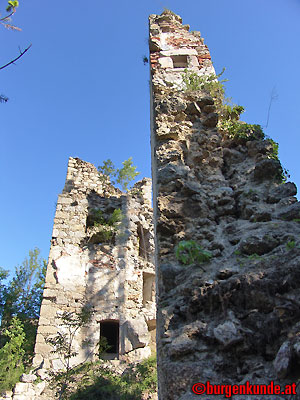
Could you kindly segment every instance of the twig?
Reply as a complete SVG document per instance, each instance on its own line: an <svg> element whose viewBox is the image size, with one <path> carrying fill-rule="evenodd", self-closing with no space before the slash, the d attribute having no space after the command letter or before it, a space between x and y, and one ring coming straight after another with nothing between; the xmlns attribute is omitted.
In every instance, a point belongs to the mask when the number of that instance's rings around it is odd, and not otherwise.
<svg viewBox="0 0 300 400"><path fill-rule="evenodd" d="M0 19L0 22L7 20L13 15L15 14L16 10L14 7L13 10L11 13L4 17Z"/></svg>
<svg viewBox="0 0 300 400"><path fill-rule="evenodd" d="M276 90L274 86L271 93L271 95L268 111L267 117L267 121L265 127L266 129L268 126L269 121L271 106L273 101L277 99L278 97L278 93L277 95Z"/></svg>
<svg viewBox="0 0 300 400"><path fill-rule="evenodd" d="M13 64L19 59L29 50L32 45L31 43L25 50L20 52L20 55L11 61L4 65L0 67L0 71L1 70L7 67L12 64Z"/></svg>

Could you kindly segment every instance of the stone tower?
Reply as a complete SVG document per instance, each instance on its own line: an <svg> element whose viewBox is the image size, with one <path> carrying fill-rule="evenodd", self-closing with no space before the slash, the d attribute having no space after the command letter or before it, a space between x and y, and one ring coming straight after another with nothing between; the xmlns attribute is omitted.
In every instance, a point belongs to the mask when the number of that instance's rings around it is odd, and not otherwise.
<svg viewBox="0 0 300 400"><path fill-rule="evenodd" d="M214 99L202 90L189 91L182 80L189 74L208 75L214 72L208 50L198 32L189 32L189 25L182 25L181 18L168 10L159 15L150 15L151 109L151 134L157 290L157 340L159 400L181 400L200 399L191 389L196 382L216 384L242 384L246 382L268 384L272 381L282 385L299 379L300 347L300 249L300 205L296 198L296 185L282 182L283 170L276 154L276 145L257 128L239 124L244 135L221 131L217 125L219 117ZM178 252L178 247L197 242L199 258L185 265ZM200 392L211 400L219 399L221 393L216 387L212 393ZM200 256L204 251L210 253L210 260L201 264ZM236 393L234 399L251 399L254 397Z"/></svg>
<svg viewBox="0 0 300 400"><path fill-rule="evenodd" d="M35 349L34 365L41 368L58 370L64 366L60 355L52 352L53 348L46 339L64 330L60 317L64 311L77 313L84 306L92 307L94 311L91 322L76 333L73 345L78 355L71 359L72 365L88 360L93 360L97 352L97 344L101 338L106 338L110 347L106 354L107 358L128 361L140 360L150 355L155 339L155 291L153 257L153 244L151 194L151 179L144 179L136 184L132 190L125 194L111 185L104 182L96 168L92 164L70 157L68 167L66 183L62 193L58 198L52 237L46 278ZM111 219L116 209L121 217L113 229Z"/></svg>

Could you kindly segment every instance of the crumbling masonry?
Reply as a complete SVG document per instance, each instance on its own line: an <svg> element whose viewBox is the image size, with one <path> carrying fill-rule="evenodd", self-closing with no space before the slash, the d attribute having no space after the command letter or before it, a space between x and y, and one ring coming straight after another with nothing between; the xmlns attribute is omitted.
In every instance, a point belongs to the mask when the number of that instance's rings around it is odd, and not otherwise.
<svg viewBox="0 0 300 400"><path fill-rule="evenodd" d="M186 92L182 79L186 69L200 75L213 73L209 52L198 32L189 32L189 26L181 24L181 17L167 11L160 15L150 15L150 52L152 88L152 157L157 287L157 343L159 394L159 400L181 400L200 399L192 390L192 385L198 382L215 384L270 383L284 384L299 380L300 350L300 204L296 198L296 186L292 183L282 183L279 178L282 171L280 163L272 154L272 143L268 140L255 140L233 137L217 128L218 117L213 98L200 91ZM209 263L184 265L175 256L176 246L183 240L196 242L213 255ZM248 396L244 394L232 396L239 400L263 398L267 396ZM203 397L212 400L224 398L217 392ZM278 394L267 399L299 399Z"/></svg>
<svg viewBox="0 0 300 400"><path fill-rule="evenodd" d="M272 143L265 139L233 137L217 128L219 117L212 97L200 91L184 91L183 78L186 69L203 76L214 73L209 52L199 32L189 32L189 26L183 25L180 17L166 10L160 15L150 15L151 125L152 170L154 210L157 317L157 343L159 400L187 400L200 399L192 390L192 385L198 382L217 384L268 383L272 380L281 385L299 380L300 352L300 204L296 198L296 185L278 181L282 171L280 163L272 154ZM77 333L75 345L79 355L72 362L77 363L94 357L96 345L101 336L107 338L113 350L106 356L127 361L140 359L150 354L155 330L152 212L150 203L151 187L149 180L145 179L126 195L114 188L103 184L95 167L78 159L70 158L66 184L58 200L44 294L36 344L34 363L41 377L49 368L58 369L62 367L59 355L52 352L46 338L61 330L59 315L64 311L76 311L87 303L95 308L91 324ZM175 254L176 245L183 241L195 241L213 255L209 262L183 265ZM124 217L116 232L106 241L95 217L98 210L107 222L115 209L121 209ZM44 395L28 394L34 385L23 381L16 386L14 400L42 399ZM268 400L295 399L300 397L282 395L268 396ZM236 400L265 398L238 394L232 397ZM214 393L205 398L215 400L223 397ZM36 385L42 394L43 383ZM87 338L90 346L82 347Z"/></svg>
<svg viewBox="0 0 300 400"><path fill-rule="evenodd" d="M135 185L131 192L126 194L103 182L96 168L92 164L70 157L66 183L62 193L58 198L46 278L35 349L34 365L58 370L63 367L61 356L55 353L50 353L53 349L47 341L48 337L55 334L62 329L59 317L63 312L78 312L84 306L92 307L94 312L90 323L79 331L73 343L77 356L70 359L73 365L88 360L93 360L97 354L100 337L105 337L111 347L107 352L107 358L130 361L139 360L151 355L151 346L155 339L155 306L151 193L151 180L145 179ZM108 221L115 210L121 210L122 216L116 232L109 231L110 227L97 222L95 215L100 212L102 221ZM107 236L103 228L110 232ZM89 345L83 346L84 341Z"/></svg>

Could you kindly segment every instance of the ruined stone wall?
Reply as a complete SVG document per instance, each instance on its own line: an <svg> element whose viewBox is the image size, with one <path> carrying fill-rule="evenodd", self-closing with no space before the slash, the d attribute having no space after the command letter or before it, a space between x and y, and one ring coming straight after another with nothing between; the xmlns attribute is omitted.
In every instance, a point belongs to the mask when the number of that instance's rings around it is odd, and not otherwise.
<svg viewBox="0 0 300 400"><path fill-rule="evenodd" d="M138 361L150 355L155 342L155 294L153 252L154 242L152 224L151 191L151 179L145 179L135 184L132 190L125 194L111 185L104 183L95 166L76 158L69 158L66 183L62 193L58 197L46 277L35 348L34 366L38 375L45 379L48 370L58 370L64 367L61 355L52 352L53 348L47 340L60 332L65 333L60 317L64 311L72 313L79 312L84 305L94 310L91 322L76 333L72 346L79 355L71 358L71 365L97 358L101 324L114 321L120 325L116 334L119 338L116 354L107 354L107 356L124 361ZM96 222L95 212L100 211L104 220L108 222L115 209L121 209L123 216L122 221L117 224L116 232L107 239L103 233L101 222ZM22 381L19 385L31 385Z"/></svg>
<svg viewBox="0 0 300 400"><path fill-rule="evenodd" d="M161 16L150 15L150 49L152 88L152 149L157 287L157 339L159 400L186 400L200 398L191 391L193 383L207 381L218 384L268 383L272 380L279 384L290 383L299 379L300 345L300 305L298 300L300 292L300 204L296 198L296 186L292 183L280 183L281 165L272 155L272 143L268 140L259 140L232 138L225 132L220 132L217 127L218 118L212 98L200 91L190 92L183 91L182 78L184 67L201 75L211 73L212 69L209 53L198 33L189 33L187 25L181 25L181 18L166 10ZM180 241L195 241L212 255L211 261L202 263L196 261L190 265L185 265L176 257L175 250ZM258 396L235 395L235 399L252 399ZM278 394L269 399L287 398ZM203 396L212 400L221 396Z"/></svg>

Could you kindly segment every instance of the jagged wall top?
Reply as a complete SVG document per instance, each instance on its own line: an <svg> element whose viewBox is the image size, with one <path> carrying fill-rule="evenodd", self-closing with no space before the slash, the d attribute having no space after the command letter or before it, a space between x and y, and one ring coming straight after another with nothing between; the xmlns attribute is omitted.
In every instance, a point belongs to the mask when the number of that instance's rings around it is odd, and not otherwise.
<svg viewBox="0 0 300 400"><path fill-rule="evenodd" d="M186 68L202 74L215 74L214 68L213 68L209 51L199 31L189 32L189 25L182 25L182 21L181 17L166 9L161 15L150 15L149 20L150 36L149 40L150 56L151 72L153 76L153 84L157 83L163 85L180 84L182 80L182 74Z"/></svg>
<svg viewBox="0 0 300 400"><path fill-rule="evenodd" d="M96 167L92 164L84 161L78 158L74 158L70 157L68 163L67 175L63 193L76 192L83 193L89 190L94 190L100 194L104 194L105 191L107 196L109 192L109 194L113 195L118 196L123 193L118 189L113 187L113 185L105 185L105 188L100 178L99 173Z"/></svg>
<svg viewBox="0 0 300 400"><path fill-rule="evenodd" d="M119 197L126 194L109 183L104 183L101 179L101 175L95 166L90 163L77 158L70 157L68 163L67 175L65 184L62 194L72 193L73 194L85 194L93 190L100 195L106 197L114 196ZM143 178L142 180L138 181L128 193L130 195L134 195L141 203L145 203L151 206L152 192L151 178Z"/></svg>

